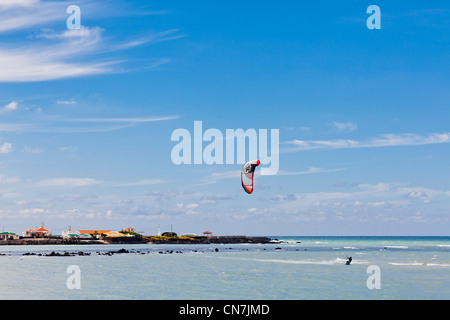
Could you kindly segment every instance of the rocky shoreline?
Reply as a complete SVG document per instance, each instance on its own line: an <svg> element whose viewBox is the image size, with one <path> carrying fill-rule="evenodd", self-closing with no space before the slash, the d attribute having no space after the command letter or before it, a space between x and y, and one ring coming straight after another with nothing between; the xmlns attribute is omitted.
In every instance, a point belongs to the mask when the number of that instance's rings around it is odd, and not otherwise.
<svg viewBox="0 0 450 320"><path fill-rule="evenodd" d="M175 237L164 239L160 237L149 237L147 243L152 244L234 244L245 243L262 244L271 243L271 239L267 237L259 237L237 236L215 236L211 237L194 237L190 238L182 237Z"/></svg>
<svg viewBox="0 0 450 320"><path fill-rule="evenodd" d="M0 240L0 245L8 246L9 245L82 245L103 244L108 244L101 240L93 240L63 239L59 239L37 238L25 238L27 239L4 240Z"/></svg>
<svg viewBox="0 0 450 320"><path fill-rule="evenodd" d="M51 238L26 238L11 240L1 240L0 245L79 245L97 245L120 244L236 244L243 243L262 244L273 243L272 239L265 237L232 236L197 237L170 237L148 236L144 236L142 237L132 237L110 238L105 238L101 240L91 239L73 239Z"/></svg>

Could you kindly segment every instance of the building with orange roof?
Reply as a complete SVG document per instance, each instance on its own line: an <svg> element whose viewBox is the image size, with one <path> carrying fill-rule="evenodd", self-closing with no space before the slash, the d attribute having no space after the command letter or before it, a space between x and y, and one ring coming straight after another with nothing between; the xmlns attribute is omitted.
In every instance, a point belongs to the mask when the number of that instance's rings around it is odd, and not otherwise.
<svg viewBox="0 0 450 320"><path fill-rule="evenodd" d="M47 237L52 235L52 232L49 230L43 227L38 227L40 228L29 229L23 232L23 236L26 237L42 238Z"/></svg>

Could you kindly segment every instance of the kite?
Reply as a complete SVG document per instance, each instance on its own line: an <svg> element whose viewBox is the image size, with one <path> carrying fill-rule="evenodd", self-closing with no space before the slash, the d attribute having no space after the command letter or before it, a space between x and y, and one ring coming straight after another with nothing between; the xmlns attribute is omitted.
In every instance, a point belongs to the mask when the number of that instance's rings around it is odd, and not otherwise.
<svg viewBox="0 0 450 320"><path fill-rule="evenodd" d="M253 182L254 174L256 166L260 166L260 161L258 160L254 160L246 163L243 167L241 173L241 182L242 186L247 193L250 194L253 192Z"/></svg>

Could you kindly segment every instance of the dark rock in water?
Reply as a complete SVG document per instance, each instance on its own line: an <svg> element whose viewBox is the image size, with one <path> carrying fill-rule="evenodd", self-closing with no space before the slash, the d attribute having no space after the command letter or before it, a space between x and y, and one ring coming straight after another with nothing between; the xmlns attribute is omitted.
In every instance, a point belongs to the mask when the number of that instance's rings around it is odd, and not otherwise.
<svg viewBox="0 0 450 320"><path fill-rule="evenodd" d="M74 256L68 252L61 253L52 251L52 252L48 254L44 254L44 256Z"/></svg>
<svg viewBox="0 0 450 320"><path fill-rule="evenodd" d="M218 252L220 250L217 248L215 248L215 252Z"/></svg>

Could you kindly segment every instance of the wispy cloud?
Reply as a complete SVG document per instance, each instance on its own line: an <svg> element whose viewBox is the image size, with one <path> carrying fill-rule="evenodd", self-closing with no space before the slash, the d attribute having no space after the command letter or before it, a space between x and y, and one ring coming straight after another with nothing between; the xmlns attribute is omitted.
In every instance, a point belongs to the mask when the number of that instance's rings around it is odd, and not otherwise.
<svg viewBox="0 0 450 320"><path fill-rule="evenodd" d="M68 105L74 104L78 103L74 100L57 100L56 102L57 104Z"/></svg>
<svg viewBox="0 0 450 320"><path fill-rule="evenodd" d="M167 181L165 181L161 179L147 179L145 180L141 180L130 182L120 183L116 185L122 187L138 186L153 185L165 183Z"/></svg>
<svg viewBox="0 0 450 320"><path fill-rule="evenodd" d="M110 122L117 123L131 123L152 122L170 120L172 120L178 118L178 116L163 116L159 117L144 117L122 118L80 118L66 119L66 121L71 122L90 122L101 123L101 122L108 123L112 123Z"/></svg>
<svg viewBox="0 0 450 320"><path fill-rule="evenodd" d="M59 177L57 178L49 178L34 182L30 182L30 186L43 187L84 187L102 184L104 186L123 187L140 186L160 184L165 183L165 181L160 179L150 179L134 181L130 182L118 183L106 182L102 181L92 178L75 178Z"/></svg>
<svg viewBox="0 0 450 320"><path fill-rule="evenodd" d="M277 174L278 175L298 175L311 174L320 173L335 172L345 170L345 168L326 169L313 167L311 167L307 170L303 171L293 171L279 170Z"/></svg>
<svg viewBox="0 0 450 320"><path fill-rule="evenodd" d="M26 153L37 154L41 153L45 150L42 148L34 148L27 146L25 146L22 150L22 152Z"/></svg>
<svg viewBox="0 0 450 320"><path fill-rule="evenodd" d="M98 180L90 178L68 178L63 177L59 178L51 178L42 180L35 183L36 186L43 187L82 187L100 184L102 182Z"/></svg>
<svg viewBox="0 0 450 320"><path fill-rule="evenodd" d="M123 43L117 45L116 44L114 48L122 50L131 48L139 46L144 44L151 43L156 43L183 38L185 35L181 33L179 29L171 29L173 30L168 30L160 32L154 33L150 35L139 38Z"/></svg>
<svg viewBox="0 0 450 320"><path fill-rule="evenodd" d="M331 121L331 126L336 130L340 132L349 132L356 131L358 128L357 124L350 122L345 123L341 122L337 122L333 121L332 123Z"/></svg>
<svg viewBox="0 0 450 320"><path fill-rule="evenodd" d="M0 132L14 132L27 133L31 132L54 133L78 133L101 132L105 132L118 130L134 126L138 124L162 121L167 121L177 119L178 116L141 117L123 118L74 118L42 116L43 117L36 117L29 122L25 123L0 123Z"/></svg>
<svg viewBox="0 0 450 320"><path fill-rule="evenodd" d="M209 175L204 179L202 184L212 184L225 179L234 179L239 180L241 175L241 170L228 170L230 171L216 172ZM304 171L288 171L280 169L275 176L288 175L297 175L312 174L319 173L334 172L338 171L345 170L344 168L328 169L319 168L311 167ZM259 176L260 175L260 171L256 170L254 175Z"/></svg>
<svg viewBox="0 0 450 320"><path fill-rule="evenodd" d="M107 73L113 72L112 65L120 63L120 61L73 62L75 57L86 57L101 50L101 34L102 30L98 28L89 29L84 27L82 30L71 30L60 34L59 41L44 42L40 41L24 44L19 44L12 47L10 46L0 50L0 82L23 82L44 81L64 78Z"/></svg>
<svg viewBox="0 0 450 320"><path fill-rule="evenodd" d="M83 26L79 29L58 32L49 28L57 21L64 22L67 18L66 10L68 5L73 4L66 1L41 1L21 0L16 2L9 0L1 0L0 5L0 22L0 33L12 33L24 30L33 31L33 28L46 28L37 35L19 39L13 45L9 43L0 49L0 82L27 82L46 81L67 78L123 72L129 71L124 67L120 68L116 65L123 64L126 60L106 57L106 53L124 50L146 44L177 39L184 36L174 29L159 32L123 43L117 44L117 40L108 37L106 42L102 35L105 30L96 26L90 27ZM106 9L90 1L83 1L77 4L83 7L83 12L102 12L102 16ZM154 68L171 60L166 58L153 58L143 69ZM116 11L108 7L108 11Z"/></svg>
<svg viewBox="0 0 450 320"><path fill-rule="evenodd" d="M294 146L294 150L328 149L364 148L381 147L408 146L427 145L429 144L450 143L450 133L435 133L423 135L407 133L405 134L384 134L368 140L362 141L346 139L332 140L293 140L284 143L286 144Z"/></svg>
<svg viewBox="0 0 450 320"><path fill-rule="evenodd" d="M0 25L0 32L14 31L50 23L58 20L63 21L66 19L66 9L68 5L68 2L56 1L46 2L42 2L38 0L0 0L0 19L2 22Z"/></svg>
<svg viewBox="0 0 450 320"><path fill-rule="evenodd" d="M14 7L28 7L34 5L40 1L38 0L0 0L0 8L4 9L8 9Z"/></svg>

